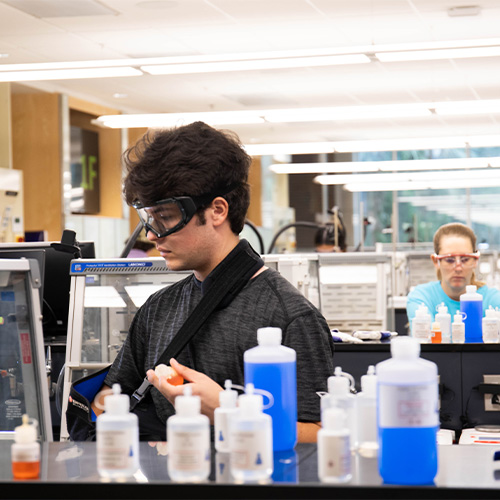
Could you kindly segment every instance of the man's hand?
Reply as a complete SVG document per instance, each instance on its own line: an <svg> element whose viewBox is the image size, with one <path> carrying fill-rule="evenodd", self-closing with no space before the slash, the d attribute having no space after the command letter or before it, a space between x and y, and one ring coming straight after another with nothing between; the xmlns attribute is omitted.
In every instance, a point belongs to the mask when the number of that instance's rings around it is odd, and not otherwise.
<svg viewBox="0 0 500 500"><path fill-rule="evenodd" d="M201 412L209 417L211 423L213 424L214 416L214 411L219 405L219 392L224 389L213 380L204 374L180 364L174 358L170 358L170 365L174 370L188 382L192 390L192 394L200 397L201 401ZM177 386L168 383L164 377L158 377L153 370L148 370L147 375L148 381L166 397L170 403L174 405L175 399L178 395L183 395L185 384Z"/></svg>

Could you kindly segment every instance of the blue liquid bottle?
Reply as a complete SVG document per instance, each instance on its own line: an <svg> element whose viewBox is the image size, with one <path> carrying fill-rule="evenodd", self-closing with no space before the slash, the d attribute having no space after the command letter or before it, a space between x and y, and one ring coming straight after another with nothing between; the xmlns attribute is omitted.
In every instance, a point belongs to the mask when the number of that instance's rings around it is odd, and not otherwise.
<svg viewBox="0 0 500 500"><path fill-rule="evenodd" d="M460 311L466 314L464 319L465 329L465 343L482 343L482 324L483 310L482 295L477 292L477 287L474 285L468 285L466 288L466 293L460 296Z"/></svg>
<svg viewBox="0 0 500 500"><path fill-rule="evenodd" d="M379 447L378 455L379 473L386 484L415 485L432 484L437 472L438 465L437 452L437 433L439 424L438 411L438 381L436 364L420 358L420 345L416 339L409 337L401 337L391 340L391 350L392 358L376 365L377 381L377 420Z"/></svg>
<svg viewBox="0 0 500 500"><path fill-rule="evenodd" d="M267 327L258 329L257 334L258 346L244 352L244 368L245 384L252 383L256 389L260 389L270 392L274 400L272 405L263 411L272 417L273 437L273 451L291 450L295 447L297 440L297 401L296 378L296 352L292 349L281 345L282 332L280 328Z"/></svg>

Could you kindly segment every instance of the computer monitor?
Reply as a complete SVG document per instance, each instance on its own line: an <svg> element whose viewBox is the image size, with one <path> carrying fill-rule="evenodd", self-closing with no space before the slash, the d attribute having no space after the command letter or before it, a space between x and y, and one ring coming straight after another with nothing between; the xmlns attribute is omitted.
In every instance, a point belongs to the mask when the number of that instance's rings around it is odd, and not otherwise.
<svg viewBox="0 0 500 500"><path fill-rule="evenodd" d="M42 301L43 331L45 338L53 339L67 336L69 304L69 297L71 278L69 273L71 260L75 258L74 254L54 248L51 243L61 244L58 242L25 242L21 243L0 243L0 258L36 258L39 262L42 285L41 291ZM94 242L86 241L78 243L83 258L95 258L95 249ZM44 253L44 258L39 256ZM38 251L36 257L34 251Z"/></svg>

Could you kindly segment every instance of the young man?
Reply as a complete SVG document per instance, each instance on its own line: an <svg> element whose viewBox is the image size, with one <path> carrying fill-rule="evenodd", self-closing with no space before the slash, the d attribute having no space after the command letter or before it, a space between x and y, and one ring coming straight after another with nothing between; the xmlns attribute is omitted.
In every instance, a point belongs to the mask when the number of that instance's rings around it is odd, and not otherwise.
<svg viewBox="0 0 500 500"><path fill-rule="evenodd" d="M243 251L255 261L249 281L235 296L226 297L221 304L210 316L184 350L169 363L192 387L192 393L201 397L202 411L212 419L226 378L239 385L244 383L243 352L257 345L256 335L258 327L281 327L283 335L283 344L297 351L298 414L298 441L314 441L320 419L320 399L316 391L327 391L327 378L333 374L333 343L327 323L318 310L278 273L265 267L261 259L239 235L243 228L250 197L247 180L251 159L242 148L236 136L212 128L200 122L170 130L164 130L146 136L125 155L128 172L124 185L125 201L136 207L147 232L148 239L153 242L171 270L193 270L193 275L152 295L138 311L131 325L128 337L105 379L105 386L120 383L124 393L131 394L140 386L146 374L153 387L151 395L158 418L163 424L174 411L173 404L176 396L183 392L182 386L174 386L156 376L154 370L156 362L201 298L218 275L216 267L228 261L227 256Z"/></svg>

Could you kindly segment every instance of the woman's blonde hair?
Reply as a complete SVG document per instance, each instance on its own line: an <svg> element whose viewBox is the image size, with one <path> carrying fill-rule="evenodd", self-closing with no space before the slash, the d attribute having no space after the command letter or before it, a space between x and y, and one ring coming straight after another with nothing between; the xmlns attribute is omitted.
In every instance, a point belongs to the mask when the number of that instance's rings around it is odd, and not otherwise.
<svg viewBox="0 0 500 500"><path fill-rule="evenodd" d="M441 240L443 236L451 236L449 235L457 236L469 239L473 248L473 252L477 252L476 243L477 239L475 233L466 225L459 223L448 223L439 228L434 235L433 242L434 250L435 254L439 254L440 250ZM475 285L479 288L485 285L485 282L477 281L475 275L474 270L471 277L471 285ZM441 281L441 272L438 268L437 273L438 280Z"/></svg>

